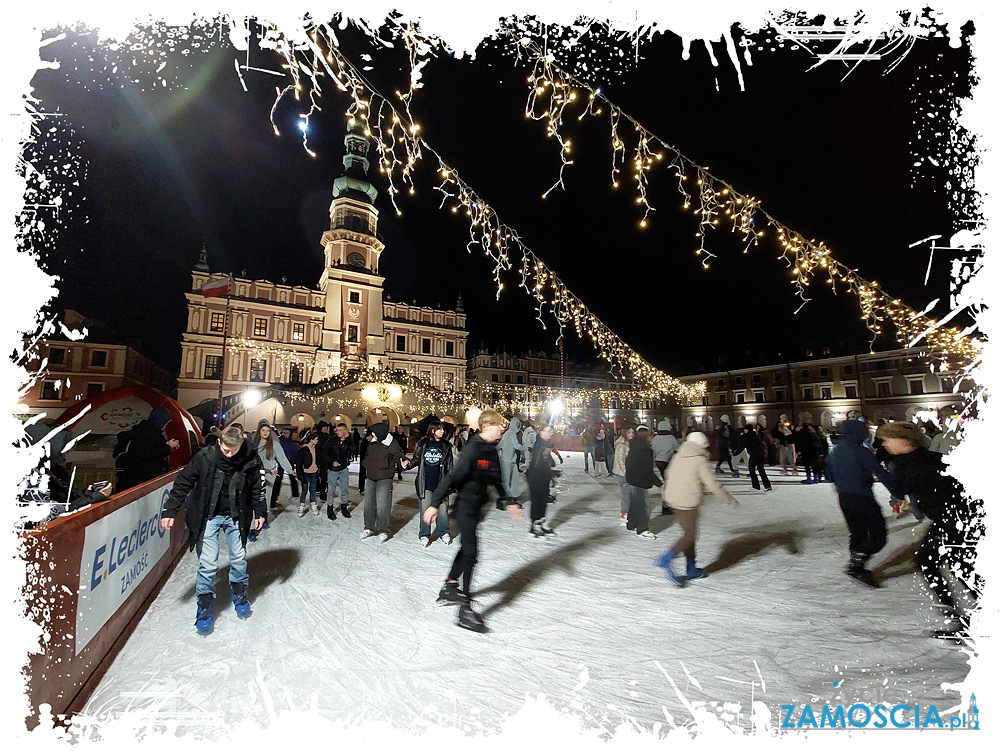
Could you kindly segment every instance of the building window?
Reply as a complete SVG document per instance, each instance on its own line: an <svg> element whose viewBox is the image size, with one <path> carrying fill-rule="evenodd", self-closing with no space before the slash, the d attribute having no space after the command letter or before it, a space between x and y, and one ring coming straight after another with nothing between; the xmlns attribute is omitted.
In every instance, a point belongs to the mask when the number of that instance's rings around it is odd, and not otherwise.
<svg viewBox="0 0 1000 751"><path fill-rule="evenodd" d="M303 375L303 369L301 364L297 363L291 363L289 370L289 384L298 385L302 383Z"/></svg>
<svg viewBox="0 0 1000 751"><path fill-rule="evenodd" d="M955 384L954 379L949 377L941 377L940 381L941 383L941 391L944 392L953 393Z"/></svg>
<svg viewBox="0 0 1000 751"><path fill-rule="evenodd" d="M446 356L450 357L454 357L454 342L450 341L446 341L445 346L445 352Z"/></svg>
<svg viewBox="0 0 1000 751"><path fill-rule="evenodd" d="M703 406L707 406L707 396L703 395L701 398L701 405ZM635 408L634 405L633 408Z"/></svg>
<svg viewBox="0 0 1000 751"><path fill-rule="evenodd" d="M785 401L786 393L784 389L776 389L774 393L775 393L775 399L777 402L781 402Z"/></svg>
<svg viewBox="0 0 1000 751"><path fill-rule="evenodd" d="M820 367L819 372L820 377L824 376L829 376L829 368L827 367Z"/></svg>
<svg viewBox="0 0 1000 751"><path fill-rule="evenodd" d="M523 384L524 382L524 376L522 375L517 375L516 380L517 384Z"/></svg>
<svg viewBox="0 0 1000 751"><path fill-rule="evenodd" d="M890 383L887 381L882 381L877 383L877 393L879 397L887 397L891 396Z"/></svg>
<svg viewBox="0 0 1000 751"><path fill-rule="evenodd" d="M848 375L853 374L853 365L847 364L849 365L844 365L842 368L842 374Z"/></svg>
<svg viewBox="0 0 1000 751"><path fill-rule="evenodd" d="M209 331L212 332L221 332L224 330L225 318L225 314L222 312L211 312Z"/></svg>
<svg viewBox="0 0 1000 751"><path fill-rule="evenodd" d="M832 387L821 387L821 399L832 399Z"/></svg>
<svg viewBox="0 0 1000 751"><path fill-rule="evenodd" d="M104 385L105 384L101 383L92 382L87 384L86 394L86 398L90 398L100 393L104 390Z"/></svg>
<svg viewBox="0 0 1000 751"><path fill-rule="evenodd" d="M719 378L718 381L718 387L720 388L724 388L725 386L725 379L723 378Z"/></svg>
<svg viewBox="0 0 1000 751"><path fill-rule="evenodd" d="M93 367L107 367L107 351L99 350L91 351L90 364Z"/></svg>
<svg viewBox="0 0 1000 751"><path fill-rule="evenodd" d="M856 399L858 395L857 388L855 385L846 385L845 388L845 398Z"/></svg>
<svg viewBox="0 0 1000 751"><path fill-rule="evenodd" d="M531 380L531 385L536 386L538 385L538 380L536 377L532 377Z"/></svg>
<svg viewBox="0 0 1000 751"><path fill-rule="evenodd" d="M396 351L401 352L406 352L406 335L396 335Z"/></svg>
<svg viewBox="0 0 1000 751"><path fill-rule="evenodd" d="M361 300L361 295L360 291L352 290L348 292L348 302L360 304Z"/></svg>
<svg viewBox="0 0 1000 751"><path fill-rule="evenodd" d="M743 385L743 375L739 375L735 377L735 384L738 385Z"/></svg>
<svg viewBox="0 0 1000 751"><path fill-rule="evenodd" d="M757 403L761 403L765 401L764 394L764 390L754 390L754 401Z"/></svg>
<svg viewBox="0 0 1000 751"><path fill-rule="evenodd" d="M347 329L347 341L350 343L359 343L359 326L356 324L348 324Z"/></svg>
<svg viewBox="0 0 1000 751"><path fill-rule="evenodd" d="M50 348L48 358L49 364L64 364L66 351L64 348Z"/></svg>
<svg viewBox="0 0 1000 751"><path fill-rule="evenodd" d="M718 393L718 405L724 405L728 403L728 398L726 393Z"/></svg>
<svg viewBox="0 0 1000 751"><path fill-rule="evenodd" d="M810 376L810 371L807 369L802 369L800 374L802 378L809 378Z"/></svg>
<svg viewBox="0 0 1000 751"><path fill-rule="evenodd" d="M736 394L736 403L745 403L746 399L745 398L745 394L744 392L740 392Z"/></svg>
<svg viewBox="0 0 1000 751"><path fill-rule="evenodd" d="M422 338L422 354L431 354L431 339L427 338Z"/></svg>
<svg viewBox="0 0 1000 751"><path fill-rule="evenodd" d="M831 350L829 346L823 346L822 349L822 353L826 355L830 354Z"/></svg>
<svg viewBox="0 0 1000 751"><path fill-rule="evenodd" d="M762 382L762 378L761 374L753 374L752 377L752 383L755 384L759 384Z"/></svg>
<svg viewBox="0 0 1000 751"><path fill-rule="evenodd" d="M814 391L812 387L807 387L803 389L803 399L808 401L814 399Z"/></svg>
<svg viewBox="0 0 1000 751"><path fill-rule="evenodd" d="M922 379L914 379L908 381L909 387L909 393L914 395L919 394L923 394L924 392Z"/></svg>
<svg viewBox="0 0 1000 751"><path fill-rule="evenodd" d="M511 381L511 375L509 374L504 374L504 382L506 383L510 383Z"/></svg>
<svg viewBox="0 0 1000 751"><path fill-rule="evenodd" d="M494 373L492 374L491 375L491 381L494 382L499 382L499 378L498 374Z"/></svg>
<svg viewBox="0 0 1000 751"><path fill-rule="evenodd" d="M773 378L774 382L777 383L781 383L783 380L783 374L780 372L775 372Z"/></svg>
<svg viewBox="0 0 1000 751"><path fill-rule="evenodd" d="M250 370L250 381L259 382L265 381L266 377L266 360L260 359L251 359Z"/></svg>
<svg viewBox="0 0 1000 751"><path fill-rule="evenodd" d="M46 380L42 382L41 389L40 399L45 400L60 400L62 388L60 382L56 381Z"/></svg>
<svg viewBox="0 0 1000 751"><path fill-rule="evenodd" d="M292 341L305 341L305 323L292 323Z"/></svg>
<svg viewBox="0 0 1000 751"><path fill-rule="evenodd" d="M254 317L253 336L264 337L267 335L267 318Z"/></svg>
<svg viewBox="0 0 1000 751"><path fill-rule="evenodd" d="M620 408L620 403L618 399L611 399L610 402L610 408L614 410L619 410Z"/></svg>
<svg viewBox="0 0 1000 751"><path fill-rule="evenodd" d="M205 360L204 378L217 380L221 379L222 371L222 356L208 355Z"/></svg>

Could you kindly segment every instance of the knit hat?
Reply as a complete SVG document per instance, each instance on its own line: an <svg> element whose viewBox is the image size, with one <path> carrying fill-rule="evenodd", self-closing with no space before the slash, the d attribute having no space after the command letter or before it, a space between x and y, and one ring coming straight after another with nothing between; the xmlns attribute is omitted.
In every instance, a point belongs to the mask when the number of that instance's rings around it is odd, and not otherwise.
<svg viewBox="0 0 1000 751"><path fill-rule="evenodd" d="M687 436L687 440L703 448L708 448L709 444L709 439L705 433L696 431L691 433Z"/></svg>
<svg viewBox="0 0 1000 751"><path fill-rule="evenodd" d="M389 427L387 423L381 422L372 426L372 430L378 441L383 441L389 434Z"/></svg>
<svg viewBox="0 0 1000 751"><path fill-rule="evenodd" d="M149 423L158 429L162 429L171 419L170 411L165 407L159 406L152 409L147 419Z"/></svg>
<svg viewBox="0 0 1000 751"><path fill-rule="evenodd" d="M895 421L884 424L877 429L876 436L884 440L888 438L899 438L907 440L919 447L923 442L922 435L918 426L912 422L902 421Z"/></svg>
<svg viewBox="0 0 1000 751"><path fill-rule="evenodd" d="M658 423L657 427L658 431L665 432L669 431L671 428L671 424L665 420Z"/></svg>

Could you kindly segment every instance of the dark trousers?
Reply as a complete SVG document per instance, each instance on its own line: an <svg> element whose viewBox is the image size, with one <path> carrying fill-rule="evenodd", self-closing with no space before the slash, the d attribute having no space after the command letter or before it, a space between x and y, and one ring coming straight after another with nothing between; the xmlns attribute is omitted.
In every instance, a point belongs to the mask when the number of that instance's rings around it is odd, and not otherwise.
<svg viewBox="0 0 1000 751"><path fill-rule="evenodd" d="M654 463L656 468L660 472L661 478L665 480L665 471L669 463L665 461L656 460Z"/></svg>
<svg viewBox="0 0 1000 751"><path fill-rule="evenodd" d="M454 581L461 581L461 587L466 596L471 596L471 580L473 571L478 559L478 534L479 508L470 508L463 504L456 508L455 518L458 523L461 537L461 545L449 573L448 578Z"/></svg>
<svg viewBox="0 0 1000 751"><path fill-rule="evenodd" d="M317 474L317 490L321 500L325 502L327 499L328 480L327 476L329 469L326 465L320 465Z"/></svg>
<svg viewBox="0 0 1000 751"><path fill-rule="evenodd" d="M649 516L647 504L648 493L648 489L629 485L630 499L627 515L627 523L626 528L640 533L648 529L649 523Z"/></svg>
<svg viewBox="0 0 1000 751"><path fill-rule="evenodd" d="M699 509L675 509L675 516L684 533L675 543L671 549L675 554L683 554L693 564L695 560L695 546L699 513Z"/></svg>
<svg viewBox="0 0 1000 751"><path fill-rule="evenodd" d="M839 503L845 518L850 535L849 548L851 554L861 556L866 560L884 547L887 540L887 527L880 507L871 494L838 493Z"/></svg>
<svg viewBox="0 0 1000 751"><path fill-rule="evenodd" d="M750 455L748 462L748 468L753 488L759 490L761 482L765 488L770 488L771 484L766 474L764 466L764 460L762 455ZM758 474L760 479L758 480Z"/></svg>
<svg viewBox="0 0 1000 751"><path fill-rule="evenodd" d="M717 462L716 469L720 469L724 460L727 463L731 472L735 471L733 467L731 459L732 453L728 447L720 447L719 451L722 458Z"/></svg>
<svg viewBox="0 0 1000 751"><path fill-rule="evenodd" d="M818 480L822 479L825 468L826 459L823 457L818 457L812 461L812 466L814 479Z"/></svg>
<svg viewBox="0 0 1000 751"><path fill-rule="evenodd" d="M605 464L609 477L614 475L613 471L614 459L613 451L605 454Z"/></svg>
<svg viewBox="0 0 1000 751"><path fill-rule="evenodd" d="M546 516L546 509L549 502L549 473L543 470L539 471L529 470L527 476L531 506L530 513L530 518L533 523L542 519Z"/></svg>
<svg viewBox="0 0 1000 751"><path fill-rule="evenodd" d="M278 473L275 479L273 489L270 500L270 506L273 510L276 506L284 474L283 470L279 464L278 469ZM291 489L291 498L293 499L299 496L298 480L293 473L289 477Z"/></svg>
<svg viewBox="0 0 1000 751"><path fill-rule="evenodd" d="M365 467L363 465L359 466L358 489L361 494L364 494L367 476Z"/></svg>
<svg viewBox="0 0 1000 751"><path fill-rule="evenodd" d="M966 535L958 530L955 516L949 516L943 524L933 520L921 546L917 551L916 560L926 584L939 603L956 611L960 609L947 579L943 573L943 569L948 569L972 587L971 595L974 600L978 598L978 591L983 584L974 572L974 566L976 555L975 545L966 541Z"/></svg>

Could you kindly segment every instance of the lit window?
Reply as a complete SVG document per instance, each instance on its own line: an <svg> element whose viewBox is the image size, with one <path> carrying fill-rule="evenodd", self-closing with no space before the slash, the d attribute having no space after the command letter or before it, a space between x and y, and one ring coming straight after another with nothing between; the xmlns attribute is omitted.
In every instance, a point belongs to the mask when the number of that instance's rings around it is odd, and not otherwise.
<svg viewBox="0 0 1000 751"><path fill-rule="evenodd" d="M821 387L821 399L832 399L832 387Z"/></svg>
<svg viewBox="0 0 1000 751"><path fill-rule="evenodd" d="M305 323L292 323L292 341L305 341Z"/></svg>
<svg viewBox="0 0 1000 751"><path fill-rule="evenodd" d="M221 332L224 330L225 316L224 312L213 312L211 314L209 332Z"/></svg>
<svg viewBox="0 0 1000 751"><path fill-rule="evenodd" d="M266 360L252 359L250 367L250 381L262 382L266 380Z"/></svg>
<svg viewBox="0 0 1000 751"><path fill-rule="evenodd" d="M205 360L204 378L217 380L221 378L222 370L222 356L208 355Z"/></svg>
<svg viewBox="0 0 1000 751"><path fill-rule="evenodd" d="M263 337L267 335L267 318L254 317L254 321L253 332L254 336Z"/></svg>
<svg viewBox="0 0 1000 751"><path fill-rule="evenodd" d="M347 331L347 341L350 343L359 343L359 326L355 324L348 324Z"/></svg>

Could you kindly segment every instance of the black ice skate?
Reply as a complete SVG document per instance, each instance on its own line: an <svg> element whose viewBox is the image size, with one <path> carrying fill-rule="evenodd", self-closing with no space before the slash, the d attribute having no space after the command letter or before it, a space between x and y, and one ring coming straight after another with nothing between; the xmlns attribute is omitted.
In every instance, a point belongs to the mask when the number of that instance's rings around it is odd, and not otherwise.
<svg viewBox="0 0 1000 751"><path fill-rule="evenodd" d="M479 633L486 633L488 630L481 616L472 607L471 602L463 602L460 607L457 622L459 627Z"/></svg>
<svg viewBox="0 0 1000 751"><path fill-rule="evenodd" d="M436 601L440 605L451 605L464 603L467 599L460 591L458 587L458 582L454 582L446 580L440 591Z"/></svg>
<svg viewBox="0 0 1000 751"><path fill-rule="evenodd" d="M857 581L871 588L879 588L880 586L872 573L866 568L864 564L868 557L862 557L852 556L851 562L845 572Z"/></svg>

